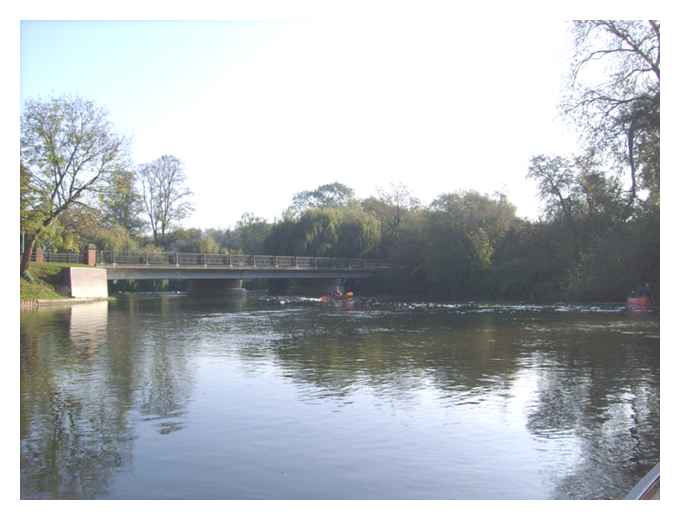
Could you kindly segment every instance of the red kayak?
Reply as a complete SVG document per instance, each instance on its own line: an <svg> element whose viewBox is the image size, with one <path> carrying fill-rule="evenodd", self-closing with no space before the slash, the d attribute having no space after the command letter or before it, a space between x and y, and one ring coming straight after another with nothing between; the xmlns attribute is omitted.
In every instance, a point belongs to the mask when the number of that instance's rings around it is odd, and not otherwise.
<svg viewBox="0 0 680 520"><path fill-rule="evenodd" d="M338 296L333 296L325 295L320 297L320 302L325 303L332 301L347 301L352 300L353 296L353 292L350 291Z"/></svg>
<svg viewBox="0 0 680 520"><path fill-rule="evenodd" d="M650 298L646 296L640 297L628 297L626 306L628 310L635 311L648 311L651 305L651 301Z"/></svg>

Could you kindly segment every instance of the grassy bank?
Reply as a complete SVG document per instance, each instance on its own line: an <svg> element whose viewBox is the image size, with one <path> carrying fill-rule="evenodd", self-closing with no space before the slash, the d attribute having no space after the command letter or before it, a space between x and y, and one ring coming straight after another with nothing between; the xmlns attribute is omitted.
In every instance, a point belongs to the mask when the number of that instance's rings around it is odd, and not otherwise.
<svg viewBox="0 0 680 520"><path fill-rule="evenodd" d="M20 298L23 302L25 300L48 299L63 299L65 296L57 291L57 287L61 280L60 273L64 268L76 265L77 264L57 263L40 263L42 264L31 263L29 267L29 272L33 282L21 276L20 283Z"/></svg>

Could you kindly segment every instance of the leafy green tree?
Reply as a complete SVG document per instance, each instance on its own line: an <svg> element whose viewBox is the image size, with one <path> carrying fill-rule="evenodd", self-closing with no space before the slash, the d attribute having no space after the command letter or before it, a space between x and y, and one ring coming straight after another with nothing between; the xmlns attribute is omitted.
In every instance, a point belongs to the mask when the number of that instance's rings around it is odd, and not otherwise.
<svg viewBox="0 0 680 520"><path fill-rule="evenodd" d="M292 204L288 211L294 216L298 216L308 209L317 208L334 208L346 206L354 201L354 191L346 185L338 182L322 185L311 191L303 191L294 195Z"/></svg>
<svg viewBox="0 0 680 520"><path fill-rule="evenodd" d="M377 218L380 223L381 237L380 252L386 254L392 246L400 240L400 234L403 220L409 212L416 210L420 207L420 201L412 195L409 189L404 184L392 184L389 188L378 190L378 196L365 199L360 203L364 210Z"/></svg>
<svg viewBox="0 0 680 520"><path fill-rule="evenodd" d="M278 255L284 255L305 256L307 253L305 236L301 231L300 221L287 218L273 224L263 243L264 250L267 254Z"/></svg>
<svg viewBox="0 0 680 520"><path fill-rule="evenodd" d="M465 295L474 293L479 282L486 276L492 265L496 244L507 231L515 218L515 209L502 194L494 199L473 191L445 194L436 198L430 206L426 227L427 244L426 269L431 286L450 295Z"/></svg>
<svg viewBox="0 0 680 520"><path fill-rule="evenodd" d="M216 254L220 252L220 248L218 243L209 235L203 234L203 235L199 242L199 252L206 254Z"/></svg>
<svg viewBox="0 0 680 520"><path fill-rule="evenodd" d="M352 258L371 256L376 250L380 240L380 223L375 217L357 207L358 208L347 208L331 210L325 210L334 212L337 219L336 230L336 242L331 250L333 256Z"/></svg>
<svg viewBox="0 0 680 520"><path fill-rule="evenodd" d="M214 254L220 252L220 246L210 233L197 228L177 228L166 235L165 243L165 248L172 251L190 253L199 253Z"/></svg>
<svg viewBox="0 0 680 520"><path fill-rule="evenodd" d="M202 231L198 228L177 228L167 233L162 243L162 247L167 250L179 252L194 253L200 252L200 243L203 237Z"/></svg>
<svg viewBox="0 0 680 520"><path fill-rule="evenodd" d="M83 206L76 206L64 212L59 219L62 236L62 243L58 245L58 249L79 251L91 244L95 245L97 249L116 252L135 251L138 247L138 242L133 238L125 227L115 223L107 222L100 209ZM70 249L67 242L70 237Z"/></svg>
<svg viewBox="0 0 680 520"><path fill-rule="evenodd" d="M114 133L105 110L86 100L79 98L60 97L46 101L30 100L25 103L21 124L21 162L26 172L25 183L22 195L23 220L27 237L20 267L22 275L26 272L36 240L69 208L76 204L81 204L113 172L123 167L126 160L125 141Z"/></svg>
<svg viewBox="0 0 680 520"><path fill-rule="evenodd" d="M118 170L111 174L99 195L99 206L102 211L104 220L109 224L121 226L126 229L131 236L140 236L144 230L146 224L141 216L144 210L143 202L136 186L136 173L132 170Z"/></svg>
<svg viewBox="0 0 680 520"><path fill-rule="evenodd" d="M244 213L236 224L235 231L238 238L239 249L246 254L265 254L265 249L264 244L267 237L270 232L271 225L265 220L250 213Z"/></svg>
<svg viewBox="0 0 680 520"><path fill-rule="evenodd" d="M229 228L225 229L215 229L211 228L204 231L205 235L216 243L220 251L224 251L226 253L237 253L241 247L239 235L237 231Z"/></svg>
<svg viewBox="0 0 680 520"><path fill-rule="evenodd" d="M358 207L345 207L343 208L316 208L307 210L297 219L288 219L275 223L264 243L265 250L271 254L307 256L359 257L368 256L375 252L380 239L380 225L376 218Z"/></svg>

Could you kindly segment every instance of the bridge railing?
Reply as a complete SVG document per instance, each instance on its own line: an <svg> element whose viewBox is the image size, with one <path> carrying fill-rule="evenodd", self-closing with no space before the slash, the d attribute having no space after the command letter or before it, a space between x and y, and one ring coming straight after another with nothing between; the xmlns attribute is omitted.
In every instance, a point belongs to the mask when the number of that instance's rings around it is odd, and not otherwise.
<svg viewBox="0 0 680 520"><path fill-rule="evenodd" d="M39 253L34 249L31 254L30 262L36 262L38 261L43 262L66 263L83 263L84 259L84 255L82 253L72 252L54 252L44 251Z"/></svg>
<svg viewBox="0 0 680 520"><path fill-rule="evenodd" d="M242 269L290 269L313 270L323 269L360 270L380 270L392 268L390 264L379 260L350 258L261 255L239 255L167 252L159 253L115 253L111 251L97 251L97 265L136 266L167 266L182 267L191 266L208 268L215 267Z"/></svg>

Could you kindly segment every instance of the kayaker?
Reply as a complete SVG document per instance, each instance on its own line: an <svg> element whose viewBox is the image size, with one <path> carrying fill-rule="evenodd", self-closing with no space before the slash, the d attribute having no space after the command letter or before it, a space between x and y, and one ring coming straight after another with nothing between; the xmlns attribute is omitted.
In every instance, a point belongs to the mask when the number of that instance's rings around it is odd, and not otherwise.
<svg viewBox="0 0 680 520"><path fill-rule="evenodd" d="M644 282L638 291L639 298L640 297L647 297L651 305L652 303L653 305L654 301L649 283L648 282Z"/></svg>

